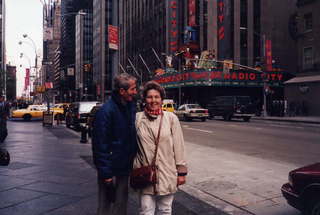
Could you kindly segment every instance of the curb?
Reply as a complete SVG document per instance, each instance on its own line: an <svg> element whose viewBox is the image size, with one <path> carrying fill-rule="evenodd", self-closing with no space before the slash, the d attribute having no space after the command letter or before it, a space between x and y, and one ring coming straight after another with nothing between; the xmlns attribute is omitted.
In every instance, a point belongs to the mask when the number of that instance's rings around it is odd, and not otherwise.
<svg viewBox="0 0 320 215"><path fill-rule="evenodd" d="M316 124L320 124L320 121L316 121L302 120L286 119L281 119L265 118L253 118L251 119L258 120L272 121L283 122L298 123Z"/></svg>

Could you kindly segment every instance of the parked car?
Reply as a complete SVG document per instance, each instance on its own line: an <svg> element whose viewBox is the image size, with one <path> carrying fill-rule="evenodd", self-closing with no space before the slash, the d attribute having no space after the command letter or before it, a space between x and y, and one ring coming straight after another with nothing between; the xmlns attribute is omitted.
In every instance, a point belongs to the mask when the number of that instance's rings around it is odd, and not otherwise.
<svg viewBox="0 0 320 215"><path fill-rule="evenodd" d="M71 103L66 114L66 125L69 129L72 126L75 130L79 131L81 128L81 126L85 126L87 119L92 108L100 102L97 101L85 101L81 102L75 102Z"/></svg>
<svg viewBox="0 0 320 215"><path fill-rule="evenodd" d="M233 118L241 118L245 121L250 121L250 118L255 115L257 109L256 104L254 104L249 96L218 96L207 105L207 106L209 113L210 118L214 118L216 116L222 116L225 120L229 121Z"/></svg>
<svg viewBox="0 0 320 215"><path fill-rule="evenodd" d="M98 104L94 106L91 110L88 116L86 125L88 133L88 136L91 137L92 135L93 126L95 118L95 116L97 112L102 106L104 104Z"/></svg>
<svg viewBox="0 0 320 215"><path fill-rule="evenodd" d="M11 118L20 118L26 121L30 121L32 119L42 119L43 117L43 111L46 111L47 109L47 107L43 105L29 105L27 108L23 109L13 110L11 114Z"/></svg>
<svg viewBox="0 0 320 215"><path fill-rule="evenodd" d="M303 212L307 215L320 215L320 163L316 163L311 165L305 166L291 171L288 178L289 182L284 184L281 189L283 196L287 199L288 204L299 210Z"/></svg>
<svg viewBox="0 0 320 215"><path fill-rule="evenodd" d="M183 104L185 105L181 105L175 112L179 119L183 119L184 121L188 121L194 119L200 119L205 122L209 115L208 114L208 110L203 108L198 104Z"/></svg>

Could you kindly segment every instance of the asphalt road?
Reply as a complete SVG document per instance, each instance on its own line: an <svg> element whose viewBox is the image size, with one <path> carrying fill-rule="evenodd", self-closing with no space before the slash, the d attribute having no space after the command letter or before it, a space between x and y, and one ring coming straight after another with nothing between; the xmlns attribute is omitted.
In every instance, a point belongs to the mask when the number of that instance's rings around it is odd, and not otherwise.
<svg viewBox="0 0 320 215"><path fill-rule="evenodd" d="M319 162L320 152L320 125L314 125L298 123L273 122L269 121L253 120L250 122L244 122L240 120L235 120L228 122L218 119L210 120L204 122L196 121L196 120L189 122L181 122L184 132L185 140L196 144L203 145L247 155L281 162L286 162L299 165L303 165L315 162Z"/></svg>
<svg viewBox="0 0 320 215"><path fill-rule="evenodd" d="M186 187L185 191L191 193L196 193L192 190L202 192L197 197L201 199L212 198L212 204L228 212L229 208L223 204L226 202L235 208L230 210L230 214L238 214L245 210L248 214L263 215L298 215L302 214L287 204L280 191L282 184L287 182L288 172L293 169L311 163L319 162L320 152L320 125L253 120L250 122L244 122L240 120L235 120L228 122L219 119L215 119L204 122L194 120L190 122L181 122L186 142L190 171L188 185L191 187ZM221 200L219 203L215 199Z"/></svg>

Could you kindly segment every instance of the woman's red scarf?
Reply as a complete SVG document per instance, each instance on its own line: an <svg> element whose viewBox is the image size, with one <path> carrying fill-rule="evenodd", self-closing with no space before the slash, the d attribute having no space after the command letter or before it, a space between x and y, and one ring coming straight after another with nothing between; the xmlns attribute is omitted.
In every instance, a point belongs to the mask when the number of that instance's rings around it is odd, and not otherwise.
<svg viewBox="0 0 320 215"><path fill-rule="evenodd" d="M157 117L157 116L162 114L162 108L160 107L159 109L155 110L151 110L146 107L144 108L144 112L148 115L152 117Z"/></svg>

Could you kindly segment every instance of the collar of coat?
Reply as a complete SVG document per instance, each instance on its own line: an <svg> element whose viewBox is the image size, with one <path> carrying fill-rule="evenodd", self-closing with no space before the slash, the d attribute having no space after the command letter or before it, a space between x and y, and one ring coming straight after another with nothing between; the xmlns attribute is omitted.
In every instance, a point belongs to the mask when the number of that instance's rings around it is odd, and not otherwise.
<svg viewBox="0 0 320 215"><path fill-rule="evenodd" d="M124 109L125 108L132 105L132 102L128 102L125 104L124 105L121 101L121 98L119 94L115 92L113 92L111 96L114 101L119 107Z"/></svg>

